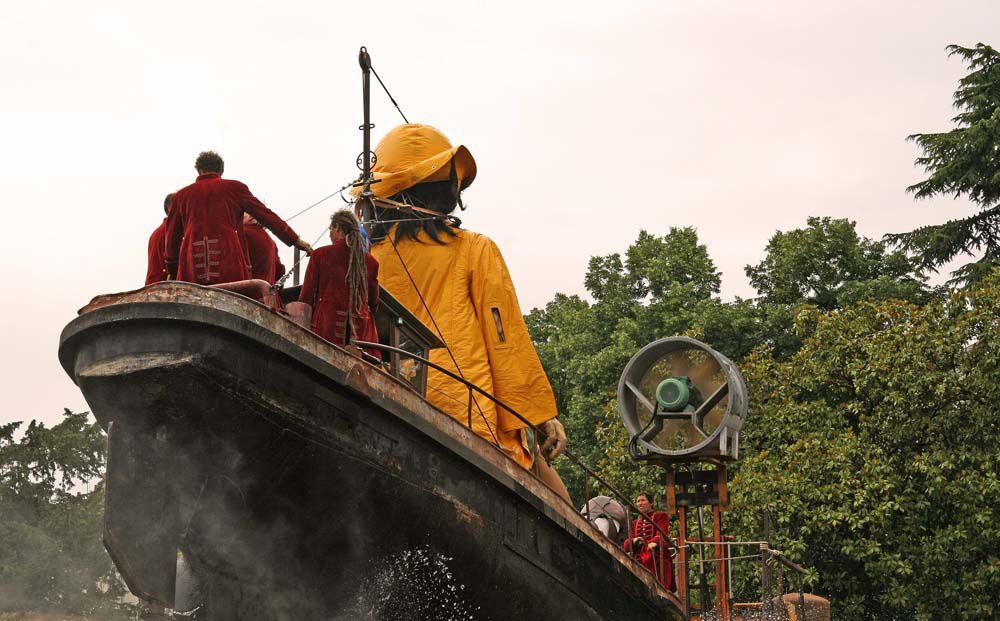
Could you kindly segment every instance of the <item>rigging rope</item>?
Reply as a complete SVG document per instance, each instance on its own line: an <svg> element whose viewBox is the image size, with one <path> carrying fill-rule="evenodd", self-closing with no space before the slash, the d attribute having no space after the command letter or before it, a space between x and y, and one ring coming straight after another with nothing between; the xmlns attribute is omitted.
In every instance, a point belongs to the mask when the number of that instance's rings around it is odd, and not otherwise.
<svg viewBox="0 0 1000 621"><path fill-rule="evenodd" d="M398 104L392 96L383 82L375 70L373 66L371 66L371 70L387 95L390 100L399 112L405 123L409 123L408 119L404 115Z"/></svg>
<svg viewBox="0 0 1000 621"><path fill-rule="evenodd" d="M282 288L289 275L291 275L297 266L309 255L303 252L299 259L287 270L285 274L278 279L271 287L272 291L276 291ZM314 241L311 245L314 246L328 233L329 229L327 226Z"/></svg>
<svg viewBox="0 0 1000 621"><path fill-rule="evenodd" d="M342 199L349 204L350 202L343 198L342 192L346 189L352 187L353 183L348 183L348 184L340 188L336 191L328 195L289 217L285 219L285 223L303 214L336 195L340 194Z"/></svg>

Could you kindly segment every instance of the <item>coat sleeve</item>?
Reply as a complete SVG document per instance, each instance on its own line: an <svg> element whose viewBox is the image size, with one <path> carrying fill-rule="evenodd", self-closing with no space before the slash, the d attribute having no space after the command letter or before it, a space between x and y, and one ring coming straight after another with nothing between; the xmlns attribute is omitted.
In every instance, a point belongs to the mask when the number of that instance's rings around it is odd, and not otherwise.
<svg viewBox="0 0 1000 621"><path fill-rule="evenodd" d="M317 296L317 292L319 280L320 263L318 259L318 253L314 253L307 266L303 283L299 295L298 301L314 306Z"/></svg>
<svg viewBox="0 0 1000 621"><path fill-rule="evenodd" d="M157 228L151 235L148 243L147 254L148 258L147 267L147 272L145 284L148 285L165 280L167 272L164 261L165 224Z"/></svg>
<svg viewBox="0 0 1000 621"><path fill-rule="evenodd" d="M470 250L469 289L487 351L493 382L493 390L496 397L516 410L535 426L558 415L554 394L530 337L518 303L513 283L500 251L492 240L480 235L473 235L469 242L473 245ZM524 423L504 408L497 406L500 430L509 431L525 427Z"/></svg>
<svg viewBox="0 0 1000 621"><path fill-rule="evenodd" d="M284 243L289 246L293 245L299 238L295 231L284 221L267 207L251 193L247 186L240 182L231 180L238 204L263 226L272 232Z"/></svg>
<svg viewBox="0 0 1000 621"><path fill-rule="evenodd" d="M668 514L664 512L656 512L652 514L653 522L668 535L670 526ZM662 536L656 531L655 539L658 543L662 540Z"/></svg>
<svg viewBox="0 0 1000 621"><path fill-rule="evenodd" d="M172 208L168 216L165 235L164 248L164 262L169 279L176 279L181 243L184 231L184 224L183 205L179 204L175 197Z"/></svg>
<svg viewBox="0 0 1000 621"><path fill-rule="evenodd" d="M635 526L636 522L633 520L628 529L627 535L624 541L622 546L624 550L628 553L632 553L632 541L635 536Z"/></svg>

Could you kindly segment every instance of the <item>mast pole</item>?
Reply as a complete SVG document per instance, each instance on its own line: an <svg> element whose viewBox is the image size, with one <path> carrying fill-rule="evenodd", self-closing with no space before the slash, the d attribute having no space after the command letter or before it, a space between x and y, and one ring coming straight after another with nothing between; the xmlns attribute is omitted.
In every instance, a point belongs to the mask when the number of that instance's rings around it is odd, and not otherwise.
<svg viewBox="0 0 1000 621"><path fill-rule="evenodd" d="M363 189L361 193L358 207L359 215L363 220L367 221L373 218L374 207L372 201L371 183L372 179L371 168L372 163L371 140L371 130L373 126L370 121L370 84L371 62L370 55L363 45L359 52L359 62L362 72L363 102L363 124L360 129L363 133L363 151L361 157L361 164Z"/></svg>

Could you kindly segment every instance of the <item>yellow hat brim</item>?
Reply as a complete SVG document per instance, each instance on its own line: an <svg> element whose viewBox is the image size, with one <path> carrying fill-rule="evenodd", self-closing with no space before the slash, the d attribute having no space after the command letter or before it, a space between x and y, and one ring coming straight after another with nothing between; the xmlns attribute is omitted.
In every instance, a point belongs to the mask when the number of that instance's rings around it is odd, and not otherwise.
<svg viewBox="0 0 1000 621"><path fill-rule="evenodd" d="M456 174L461 191L470 186L476 177L477 169L475 161L470 151L463 145L458 145L420 162L404 170L389 173L373 171L373 178L378 182L371 185L372 192L376 197L389 198L402 191L421 183L448 180L450 176L450 164L454 162ZM355 196L359 196L362 189L357 186L350 191Z"/></svg>

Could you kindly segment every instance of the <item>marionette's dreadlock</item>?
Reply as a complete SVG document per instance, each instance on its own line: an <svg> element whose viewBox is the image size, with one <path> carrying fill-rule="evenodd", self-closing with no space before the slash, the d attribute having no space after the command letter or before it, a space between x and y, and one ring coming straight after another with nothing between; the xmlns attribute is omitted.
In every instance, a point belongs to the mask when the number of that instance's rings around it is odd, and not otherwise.
<svg viewBox="0 0 1000 621"><path fill-rule="evenodd" d="M347 209L343 209L334 213L331 218L330 228L339 230L344 236L349 250L349 261L347 277L350 308L355 317L361 315L367 302L367 280L364 243L361 235L359 222L353 212Z"/></svg>

